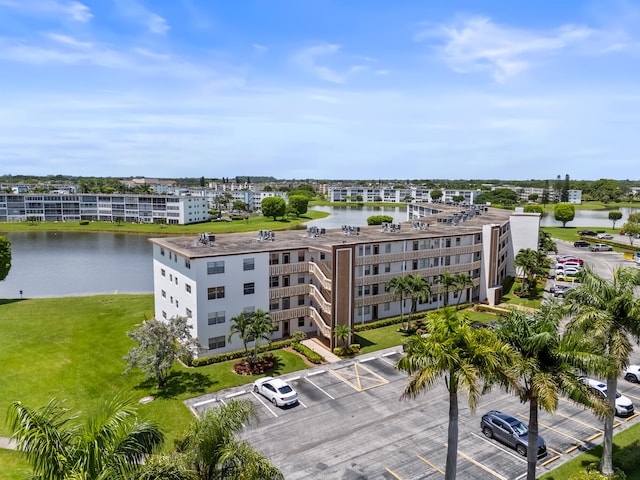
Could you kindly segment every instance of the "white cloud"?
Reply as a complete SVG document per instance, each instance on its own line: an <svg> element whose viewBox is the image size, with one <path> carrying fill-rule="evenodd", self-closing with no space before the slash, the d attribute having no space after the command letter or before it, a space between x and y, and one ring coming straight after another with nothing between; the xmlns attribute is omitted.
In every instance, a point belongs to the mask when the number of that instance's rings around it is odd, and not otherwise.
<svg viewBox="0 0 640 480"><path fill-rule="evenodd" d="M34 14L47 15L51 14L60 15L71 20L84 23L89 21L93 16L88 6L80 2L76 1L40 0L0 0L0 6L5 6L16 10L30 14Z"/></svg>
<svg viewBox="0 0 640 480"><path fill-rule="evenodd" d="M161 34L166 33L170 28L166 20L162 17L152 12L148 12L146 22L149 29L152 33Z"/></svg>
<svg viewBox="0 0 640 480"><path fill-rule="evenodd" d="M452 25L443 25L437 28L425 28L415 36L415 41L423 41L434 38L442 40L442 44L437 47L440 54L453 70L460 73L467 73L477 71L489 71L497 81L504 81L528 69L548 56L581 46L603 35L599 31L582 26L566 25L552 31L540 32L501 26L486 17L472 17Z"/></svg>
<svg viewBox="0 0 640 480"><path fill-rule="evenodd" d="M253 43L252 46L256 53L261 54L263 54L267 52L268 51L268 47L265 46L257 43Z"/></svg>
<svg viewBox="0 0 640 480"><path fill-rule="evenodd" d="M134 21L142 24L153 34L163 35L171 28L165 18L149 10L140 2L136 0L115 0L115 3L120 14Z"/></svg>
<svg viewBox="0 0 640 480"><path fill-rule="evenodd" d="M306 72L328 82L335 83L344 83L346 80L346 75L340 73L328 66L320 64L318 59L323 58L330 57L336 54L342 47L336 44L319 44L301 50L294 55L294 62Z"/></svg>
<svg viewBox="0 0 640 480"><path fill-rule="evenodd" d="M80 41L70 36L62 34L54 33L46 33L45 36L53 40L58 43L71 47L80 48L84 49L93 47L93 43Z"/></svg>

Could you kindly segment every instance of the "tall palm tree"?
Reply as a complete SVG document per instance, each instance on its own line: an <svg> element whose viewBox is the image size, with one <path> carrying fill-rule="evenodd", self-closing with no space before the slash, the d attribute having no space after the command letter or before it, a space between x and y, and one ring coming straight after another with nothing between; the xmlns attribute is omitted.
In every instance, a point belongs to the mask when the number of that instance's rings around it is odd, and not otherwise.
<svg viewBox="0 0 640 480"><path fill-rule="evenodd" d="M513 365L519 379L516 392L522 402L529 402L528 442L527 459L527 480L534 480L536 471L538 440L538 412L540 408L552 413L556 410L559 397L562 393L578 403L590 405L594 402L587 388L578 378L578 371L592 371L600 365L601 357L593 353L585 340L581 337L562 332L561 323L563 313L559 304L552 302L544 302L539 310L532 314L513 309L499 324L496 331L499 338L512 346L518 354Z"/></svg>
<svg viewBox="0 0 640 480"><path fill-rule="evenodd" d="M249 356L248 349L248 344L250 336L249 330L249 326L251 321L250 317L243 312L240 312L237 316L230 318L230 325L228 335L228 341L231 342L232 337L237 334L240 338L242 340L245 352L245 355L248 359Z"/></svg>
<svg viewBox="0 0 640 480"><path fill-rule="evenodd" d="M611 281L597 275L587 267L579 273L581 283L565 300L568 310L572 316L567 328L586 335L593 343L598 353L609 361L603 373L606 378L607 388L607 397L612 407L615 403L615 397L617 390L617 380L622 371L629 363L629 358L632 348L630 337L638 341L640 334L640 300L634 295L634 291L640 284L640 271L636 269L618 267L614 272ZM614 414L614 409L610 408L604 422L603 448L600 466L600 472L605 475L613 475L612 456L612 445Z"/></svg>
<svg viewBox="0 0 640 480"><path fill-rule="evenodd" d="M535 286L536 279L540 272L538 252L532 249L528 248L519 251L516 255L514 261L514 267L519 270L520 275L522 278L522 295L527 295Z"/></svg>
<svg viewBox="0 0 640 480"><path fill-rule="evenodd" d="M8 412L9 424L18 449L32 466L35 478L45 480L64 480L74 478L89 480L125 479L138 470L140 464L144 457L158 450L162 445L164 438L157 425L138 421L133 401L116 398L105 403L99 412L87 418L85 422L78 422L78 415L70 415L69 410L54 398L44 408L32 409L17 401L12 403Z"/></svg>
<svg viewBox="0 0 640 480"><path fill-rule="evenodd" d="M441 287L444 291L444 307L448 307L449 293L454 287L456 283L455 277L448 272L442 273L444 274L439 274L436 278L437 283L439 283Z"/></svg>
<svg viewBox="0 0 640 480"><path fill-rule="evenodd" d="M411 301L411 306L408 317L407 328L411 328L411 321L412 315L416 313L417 309L418 303L423 303L427 301L431 295L431 288L427 280L419 274L414 275L410 274L406 276L407 289L407 293Z"/></svg>
<svg viewBox="0 0 640 480"><path fill-rule="evenodd" d="M352 333L351 326L344 324L335 324L333 331L334 338L343 344L341 345L345 348L347 347L347 343Z"/></svg>
<svg viewBox="0 0 640 480"><path fill-rule="evenodd" d="M254 340L253 361L257 361L257 358L261 341L262 340L270 341L272 333L274 332L274 325L270 318L269 313L259 308L249 316L248 335Z"/></svg>
<svg viewBox="0 0 640 480"><path fill-rule="evenodd" d="M408 293L408 284L406 276L398 276L391 279L386 283L385 288L386 291L391 291L393 300L400 299L401 321L401 327L404 331L404 322L403 318L404 308L404 300Z"/></svg>
<svg viewBox="0 0 640 480"><path fill-rule="evenodd" d="M457 305L459 305L462 297L462 292L466 289L473 286L473 279L468 273L461 272L454 275L454 281L455 279L454 288L454 293L458 298Z"/></svg>
<svg viewBox="0 0 640 480"><path fill-rule="evenodd" d="M509 346L499 341L490 329L473 329L467 315L458 316L453 308L446 308L429 316L427 323L430 336L415 336L407 342L407 353L398 362L397 367L411 375L402 395L403 398L415 398L424 391L432 389L438 380L444 378L449 396L449 416L445 480L452 480L456 478L458 441L458 390L466 390L469 407L473 412L482 393L484 380L505 373L500 378L507 385L507 370L505 366L511 363L512 350Z"/></svg>
<svg viewBox="0 0 640 480"><path fill-rule="evenodd" d="M237 438L243 427L258 420L258 415L255 407L249 400L231 400L226 405L206 410L201 417L191 424L185 437L179 444L180 453L185 457L187 465L193 470L198 480L231 480L241 478L245 480L279 480L283 478L281 472L257 451L252 448L247 442Z"/></svg>

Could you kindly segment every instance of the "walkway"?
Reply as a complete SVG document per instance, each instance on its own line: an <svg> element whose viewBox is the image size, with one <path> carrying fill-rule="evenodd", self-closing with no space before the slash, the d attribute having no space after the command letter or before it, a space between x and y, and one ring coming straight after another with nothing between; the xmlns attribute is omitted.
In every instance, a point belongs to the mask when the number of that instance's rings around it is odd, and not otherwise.
<svg viewBox="0 0 640 480"><path fill-rule="evenodd" d="M338 362L342 359L337 356L332 352L323 344L318 340L314 338L310 338L302 341L301 343L322 356L327 362L332 363Z"/></svg>
<svg viewBox="0 0 640 480"><path fill-rule="evenodd" d="M16 443L13 439L5 437L0 437L0 449L4 449L15 450L16 448Z"/></svg>

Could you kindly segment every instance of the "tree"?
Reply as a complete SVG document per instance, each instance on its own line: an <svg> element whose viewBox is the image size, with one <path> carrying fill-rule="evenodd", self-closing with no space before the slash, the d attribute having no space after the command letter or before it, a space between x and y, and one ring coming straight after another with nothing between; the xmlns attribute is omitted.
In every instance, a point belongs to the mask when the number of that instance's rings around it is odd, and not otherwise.
<svg viewBox="0 0 640 480"><path fill-rule="evenodd" d="M176 358L183 358L192 359L195 353L201 348L197 340L191 337L192 326L188 324L188 318L176 316L168 320L162 320L152 319L144 321L140 327L132 332L127 332L128 336L139 344L137 347L132 347L125 358L127 362L126 374L137 366L149 378L157 379L157 388L163 388L166 384L168 374Z"/></svg>
<svg viewBox="0 0 640 480"><path fill-rule="evenodd" d="M536 202L539 197L539 195L535 193L533 193L528 195L528 200L534 202Z"/></svg>
<svg viewBox="0 0 640 480"><path fill-rule="evenodd" d="M118 226L122 226L122 225L124 222L124 218L120 216L116 216L115 218L114 216L114 221Z"/></svg>
<svg viewBox="0 0 640 480"><path fill-rule="evenodd" d="M636 222L629 221L623 225L623 229L626 235L629 239L630 244L633 245L634 240L639 233L640 235L640 223Z"/></svg>
<svg viewBox="0 0 640 480"><path fill-rule="evenodd" d="M452 308L445 308L428 318L427 323L428 336L414 336L406 344L406 354L398 362L397 367L411 376L401 398L417 398L423 391L430 390L438 380L444 378L449 397L449 415L445 480L456 479L458 442L458 390L466 390L469 407L474 412L483 389L481 383L485 379L495 377L503 379L506 385L506 366L510 365L511 349L506 345L498 340L490 329L473 329L467 315L459 317Z"/></svg>
<svg viewBox="0 0 640 480"><path fill-rule="evenodd" d="M382 225L382 223L392 223L393 221L393 217L386 215L372 215L374 216L369 216L367 219L367 225Z"/></svg>
<svg viewBox="0 0 640 480"><path fill-rule="evenodd" d="M349 339L352 333L350 325L345 324L335 324L333 331L334 338L340 343L342 343L342 347L347 348Z"/></svg>
<svg viewBox="0 0 640 480"><path fill-rule="evenodd" d="M232 204L232 208L233 210L242 211L248 211L249 209L249 205L243 201L241 200L234 200Z"/></svg>
<svg viewBox="0 0 640 480"><path fill-rule="evenodd" d="M245 426L255 424L259 417L255 406L249 400L231 400L217 407L205 410L200 417L191 423L185 436L176 442L177 452L155 460L156 465L151 466L159 470L158 463L169 466L173 471L181 469L184 464L191 473L192 477L169 477L170 480L185 480L189 478L196 480L283 480L281 472L247 442L237 437ZM149 476L140 478L158 480L158 477ZM145 465L143 475L147 474Z"/></svg>
<svg viewBox="0 0 640 480"><path fill-rule="evenodd" d="M560 201L563 202L568 202L569 198L570 182L570 178L568 174L565 174L565 179L562 186L561 192L561 196Z"/></svg>
<svg viewBox="0 0 640 480"><path fill-rule="evenodd" d="M430 192L430 196L432 200L437 202L439 200L442 198L443 194L442 190L438 189L435 189Z"/></svg>
<svg viewBox="0 0 640 480"><path fill-rule="evenodd" d="M612 228L615 229L615 223L622 218L623 215L621 211L615 210L609 211L608 218L608 219L612 221Z"/></svg>
<svg viewBox="0 0 640 480"><path fill-rule="evenodd" d="M537 251L527 248L519 251L516 255L514 261L514 265L519 271L520 275L522 278L522 294L523 296L535 291L537 284L537 278L546 274L546 252Z"/></svg>
<svg viewBox="0 0 640 480"><path fill-rule="evenodd" d="M404 314L404 298L408 295L409 287L408 282L406 277L402 276L398 276L389 280L385 285L385 291L392 291L392 300L400 299L401 327L404 330L403 312ZM407 329L410 327L407 325Z"/></svg>
<svg viewBox="0 0 640 480"><path fill-rule="evenodd" d="M231 344L232 337L236 334L239 336L243 343L244 348L246 357L249 358L248 349L248 344L250 336L250 326L251 320L250 315L245 314L244 312L240 312L237 316L230 318L230 325L227 339Z"/></svg>
<svg viewBox="0 0 640 480"><path fill-rule="evenodd" d="M526 213L540 213L540 214L544 213L544 208L540 205L527 205L523 207L523 211Z"/></svg>
<svg viewBox="0 0 640 480"><path fill-rule="evenodd" d="M290 195L289 198L289 206L295 213L297 217L306 213L308 209L308 203L309 201L307 197L303 195Z"/></svg>
<svg viewBox="0 0 640 480"><path fill-rule="evenodd" d="M542 253L551 252L558 253L558 249L556 244L553 240L549 233L542 230L539 230L538 248L539 252L544 252Z"/></svg>
<svg viewBox="0 0 640 480"><path fill-rule="evenodd" d="M529 403L527 466L527 480L535 480L539 426L538 419L539 408L552 413L557 409L559 395L563 394L580 403L590 404L589 389L577 378L576 370L593 371L599 364L602 358L592 352L589 346L581 337L562 333L562 324L563 312L556 302L544 302L539 310L532 314L513 309L499 324L496 331L499 338L513 347L518 354L514 357L513 367L519 379L516 393L522 403Z"/></svg>
<svg viewBox="0 0 640 480"><path fill-rule="evenodd" d="M473 279L468 273L460 272L454 275L454 296L458 297L457 305L459 305L462 298L462 292L466 289L473 286Z"/></svg>
<svg viewBox="0 0 640 480"><path fill-rule="evenodd" d="M550 194L549 193L550 189L550 185L549 180L545 180L544 186L543 189L542 198L541 200L542 204L546 206L547 203L549 203L549 198Z"/></svg>
<svg viewBox="0 0 640 480"><path fill-rule="evenodd" d="M585 268L578 274L581 284L565 298L567 307L572 316L567 326L570 330L578 332L591 340L595 352L608 361L605 372L607 387L607 397L611 406L615 404L615 397L617 390L617 380L622 371L629 363L629 358L632 348L630 337L638 341L640 336L640 300L634 295L634 291L640 284L640 270L618 267L613 273L613 280L607 280L597 275L589 268ZM612 446L614 411L611 407L604 420L603 448L600 466L600 472L605 475L613 475L612 458Z"/></svg>
<svg viewBox="0 0 640 480"><path fill-rule="evenodd" d="M257 309L256 311L249 314L249 321L248 332L249 336L254 342L253 362L257 361L258 353L261 341L262 340L271 341L271 336L274 330L274 325L270 318L269 313L261 309Z"/></svg>
<svg viewBox="0 0 640 480"><path fill-rule="evenodd" d="M274 222L278 216L283 217L286 212L286 203L284 199L280 197L267 197L262 200L261 205L261 209L264 216L269 217L273 217Z"/></svg>
<svg viewBox="0 0 640 480"><path fill-rule="evenodd" d="M437 283L439 283L441 288L444 292L444 307L448 306L449 293L454 287L456 283L455 277L448 272L437 275L436 279Z"/></svg>
<svg viewBox="0 0 640 480"><path fill-rule="evenodd" d="M7 276L11 268L11 262L12 258L11 253L11 243L6 236L0 236L0 281L4 280Z"/></svg>
<svg viewBox="0 0 640 480"><path fill-rule="evenodd" d="M126 480L139 469L139 465L146 456L158 450L162 445L164 439L158 425L139 421L132 401L115 398L105 403L99 411L82 422L78 420L79 415L70 415L69 410L54 398L44 408L32 409L17 401L11 404L8 411L8 421L18 449L31 465L35 478L51 480L81 479L86 480Z"/></svg>
<svg viewBox="0 0 640 480"><path fill-rule="evenodd" d="M407 288L406 292L411 300L411 306L408 317L407 328L411 328L411 321L412 315L416 313L417 309L418 303L425 303L431 295L431 288L427 280L419 274L414 275L410 274L406 276Z"/></svg>
<svg viewBox="0 0 640 480"><path fill-rule="evenodd" d="M558 203L554 208L554 216L556 221L562 222L562 227L565 228L567 223L573 220L575 216L575 207L573 204L563 203Z"/></svg>

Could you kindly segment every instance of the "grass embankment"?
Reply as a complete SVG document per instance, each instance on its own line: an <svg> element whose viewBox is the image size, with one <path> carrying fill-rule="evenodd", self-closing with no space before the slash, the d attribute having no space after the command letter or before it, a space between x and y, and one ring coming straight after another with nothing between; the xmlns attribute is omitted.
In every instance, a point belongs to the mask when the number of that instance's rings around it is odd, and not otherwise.
<svg viewBox="0 0 640 480"><path fill-rule="evenodd" d="M11 232L42 231L101 232L139 234L165 236L175 236L196 234L207 231L213 233L231 233L257 231L262 229L278 231L296 228L302 223L328 216L328 213L319 211L309 210L306 214L297 218L293 217L288 217L284 220L279 219L275 221L271 218L260 216L252 216L245 220L222 221L183 225L169 225L126 223L119 224L112 222L91 222L87 225L80 225L80 221L62 222L6 222L0 223L0 233Z"/></svg>

